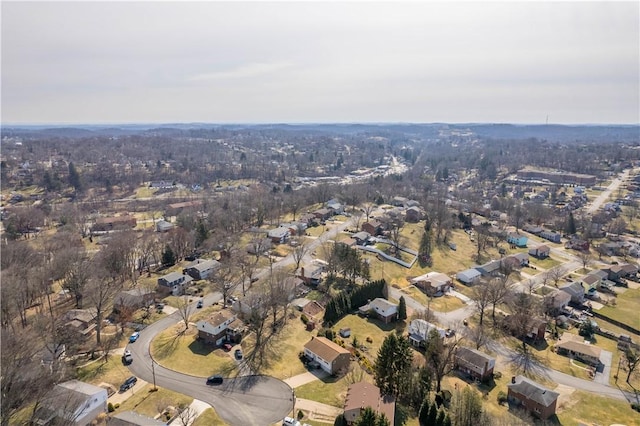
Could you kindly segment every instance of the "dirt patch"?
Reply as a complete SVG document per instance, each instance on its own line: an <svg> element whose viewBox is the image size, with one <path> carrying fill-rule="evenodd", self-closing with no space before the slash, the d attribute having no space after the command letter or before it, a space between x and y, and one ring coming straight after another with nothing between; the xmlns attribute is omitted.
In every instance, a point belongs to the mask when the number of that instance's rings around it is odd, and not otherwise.
<svg viewBox="0 0 640 426"><path fill-rule="evenodd" d="M561 411L569 408L579 401L577 398L573 398L572 396L575 391L575 388L568 386L559 384L554 390L555 392L559 393L558 401L557 406L559 411Z"/></svg>

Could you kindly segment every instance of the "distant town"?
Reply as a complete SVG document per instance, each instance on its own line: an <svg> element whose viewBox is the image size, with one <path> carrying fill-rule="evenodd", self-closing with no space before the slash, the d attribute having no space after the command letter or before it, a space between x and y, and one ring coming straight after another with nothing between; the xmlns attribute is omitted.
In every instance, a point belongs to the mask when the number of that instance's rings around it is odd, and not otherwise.
<svg viewBox="0 0 640 426"><path fill-rule="evenodd" d="M639 425L640 413L640 127L483 124L335 124L212 125L196 124L85 126L3 126L0 133L1 331L1 425L178 425L388 426L507 425Z"/></svg>

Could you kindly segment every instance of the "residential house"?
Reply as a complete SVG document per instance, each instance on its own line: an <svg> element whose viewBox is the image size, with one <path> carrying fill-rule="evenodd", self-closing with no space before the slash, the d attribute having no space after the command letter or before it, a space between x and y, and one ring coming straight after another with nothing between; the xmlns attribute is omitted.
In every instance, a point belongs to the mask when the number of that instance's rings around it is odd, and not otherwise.
<svg viewBox="0 0 640 426"><path fill-rule="evenodd" d="M100 414L107 413L107 403L108 395L106 389L76 380L69 381L57 384L44 398L35 412L36 424L41 425L53 425L62 422L69 425L80 426L90 425Z"/></svg>
<svg viewBox="0 0 640 426"><path fill-rule="evenodd" d="M599 288L602 281L602 277L597 274L590 273L582 278L581 281L585 286L587 289L587 291L591 290L592 291Z"/></svg>
<svg viewBox="0 0 640 426"><path fill-rule="evenodd" d="M602 269L607 275L605 278L615 282L619 282L623 278L631 277L635 277L638 271L638 267L632 264L624 264L620 265L611 265L607 267Z"/></svg>
<svg viewBox="0 0 640 426"><path fill-rule="evenodd" d="M573 336L579 338L579 336L571 335L569 337L569 333L564 333L561 339L554 347L558 354L568 356L568 357L577 359L583 362L596 367L601 363L600 358L601 352L601 348L584 342L582 339L578 340L574 339ZM569 338L565 338L566 335Z"/></svg>
<svg viewBox="0 0 640 426"><path fill-rule="evenodd" d="M436 330L442 339L445 337L445 330L437 326L422 319L415 319L410 322L408 329L408 337L411 344L415 347L424 348L428 339L429 335L432 330Z"/></svg>
<svg viewBox="0 0 640 426"><path fill-rule="evenodd" d="M138 413L133 411L124 411L119 413L112 416L108 422L108 426L165 426L168 424L161 421Z"/></svg>
<svg viewBox="0 0 640 426"><path fill-rule="evenodd" d="M350 365L351 354L348 350L337 344L323 337L317 337L313 336L310 341L304 345L304 354L309 360L317 362L323 370L333 375L337 374L342 371L346 371Z"/></svg>
<svg viewBox="0 0 640 426"><path fill-rule="evenodd" d="M92 231L100 232L101 231L108 231L120 229L134 228L137 224L136 218L132 215L121 215L123 216L111 217L105 217L97 218L94 225L92 227Z"/></svg>
<svg viewBox="0 0 640 426"><path fill-rule="evenodd" d="M590 245L588 241L576 238L573 238L565 244L565 248L570 249L572 249L582 251L589 251L589 249Z"/></svg>
<svg viewBox="0 0 640 426"><path fill-rule="evenodd" d="M437 296L441 296L449 290L452 286L451 278L445 274L437 272L430 272L411 279L410 283L424 291L429 297Z"/></svg>
<svg viewBox="0 0 640 426"><path fill-rule="evenodd" d="M171 223L167 221L163 220L159 220L156 224L156 231L159 232L167 232L173 229L174 227L175 226Z"/></svg>
<svg viewBox="0 0 640 426"><path fill-rule="evenodd" d="M383 224L377 220L373 219L370 220L365 222L361 225L361 230L367 232L371 235L374 236L381 235L384 229L383 228Z"/></svg>
<svg viewBox="0 0 640 426"><path fill-rule="evenodd" d="M217 346L222 345L225 341L239 342L244 328L241 321L237 319L236 315L227 310L223 310L214 313L204 319L197 322L196 327L198 331L198 338L209 344L213 344Z"/></svg>
<svg viewBox="0 0 640 426"><path fill-rule="evenodd" d="M356 245L358 245L362 246L367 245L371 236L368 232L362 231L361 231L352 235L351 237L355 242Z"/></svg>
<svg viewBox="0 0 640 426"><path fill-rule="evenodd" d="M523 230L532 234L537 235L541 234L545 230L541 227L536 225L530 224L525 224L522 228Z"/></svg>
<svg viewBox="0 0 640 426"><path fill-rule="evenodd" d="M289 230L290 236L292 236L303 235L308 226L307 225L307 224L303 222L293 221L295 222L285 223L281 223L279 227L286 228Z"/></svg>
<svg viewBox="0 0 640 426"><path fill-rule="evenodd" d="M114 310L119 311L124 308L131 310L136 310L140 308L152 305L156 296L155 290L142 288L135 288L130 290L121 291L114 297Z"/></svg>
<svg viewBox="0 0 640 426"><path fill-rule="evenodd" d="M372 313L378 318L386 324L396 320L398 312L398 305L391 302L383 298L376 298L359 308L360 313L367 314Z"/></svg>
<svg viewBox="0 0 640 426"><path fill-rule="evenodd" d="M322 221L326 220L332 216L333 215L333 211L327 208L322 208L313 212L313 214L317 219Z"/></svg>
<svg viewBox="0 0 640 426"><path fill-rule="evenodd" d="M503 323L508 330L516 337L529 339L535 342L544 341L547 322L544 318L537 318L533 317L528 319L525 336L521 336L517 335L522 331L519 328L519 324L514 323L511 319L510 314L504 318L505 323Z"/></svg>
<svg viewBox="0 0 640 426"><path fill-rule="evenodd" d="M508 389L507 397L509 401L516 405L521 406L526 410L537 417L545 420L554 415L556 411L556 407L559 394L550 390L539 384L521 375L512 378L512 383L507 385Z"/></svg>
<svg viewBox="0 0 640 426"><path fill-rule="evenodd" d="M66 312L63 317L65 322L64 327L68 330L72 332L80 338L85 339L92 335L96 327L96 319L97 311L93 308L88 309L72 309Z"/></svg>
<svg viewBox="0 0 640 426"><path fill-rule="evenodd" d="M195 280L204 280L211 276L216 269L220 267L220 263L216 260L212 259L197 259L186 266L183 270L183 274L191 276Z"/></svg>
<svg viewBox="0 0 640 426"><path fill-rule="evenodd" d="M568 292L562 291L555 289L544 297L544 303L545 309L550 315L555 316L561 313L566 309L568 305L571 300L571 296Z"/></svg>
<svg viewBox="0 0 640 426"><path fill-rule="evenodd" d="M418 207L409 207L405 212L405 221L411 223L415 223L419 222L422 218L423 215L421 209Z"/></svg>
<svg viewBox="0 0 640 426"><path fill-rule="evenodd" d="M167 188L171 188L175 186L175 182L171 181L167 181L161 180L159 181L154 181L150 182L149 187L152 188L162 188L166 189Z"/></svg>
<svg viewBox="0 0 640 426"><path fill-rule="evenodd" d="M194 209L202 206L202 200L193 200L189 201L174 203L170 204L167 209L167 215L172 216L176 216L181 212L186 209Z"/></svg>
<svg viewBox="0 0 640 426"><path fill-rule="evenodd" d="M576 281L560 286L559 290L566 292L571 296L571 302L580 305L584 303L585 296L585 292L582 283L578 281Z"/></svg>
<svg viewBox="0 0 640 426"><path fill-rule="evenodd" d="M376 414L380 415L384 414L390 425L394 425L395 413L395 397L388 395L382 395L378 386L363 381L351 384L348 389L345 401L343 414L348 426L351 425L357 421L365 408L370 407Z"/></svg>
<svg viewBox="0 0 640 426"><path fill-rule="evenodd" d="M526 247L528 239L526 235L513 232L507 235L507 242L518 247Z"/></svg>
<svg viewBox="0 0 640 426"><path fill-rule="evenodd" d="M322 277L322 273L324 269L322 266L316 266L318 267L310 266L304 267L304 266L299 269L299 273L297 277L301 279L305 284L313 287L317 287L321 283Z"/></svg>
<svg viewBox="0 0 640 426"><path fill-rule="evenodd" d="M501 266L501 260L493 260L475 268L484 276L495 276L499 275Z"/></svg>
<svg viewBox="0 0 640 426"><path fill-rule="evenodd" d="M466 285L472 285L477 282L480 278L482 274L476 268L471 268L457 273L456 278L461 282Z"/></svg>
<svg viewBox="0 0 640 426"><path fill-rule="evenodd" d="M336 199L332 199L326 202L327 209L328 209L332 211L334 215L342 214L344 211L344 206Z"/></svg>
<svg viewBox="0 0 640 426"><path fill-rule="evenodd" d="M302 313L306 315L308 318L312 318L317 316L323 312L324 312L324 307L321 305L316 301L310 301L310 302L303 306L302 309Z"/></svg>
<svg viewBox="0 0 640 426"><path fill-rule="evenodd" d="M526 253L518 253L508 256L504 257L501 261L502 261L502 266L514 269L529 265L529 255Z"/></svg>
<svg viewBox="0 0 640 426"><path fill-rule="evenodd" d="M289 239L291 234L289 228L283 227L280 227L269 230L267 234L268 238L275 244L280 244L284 243Z"/></svg>
<svg viewBox="0 0 640 426"><path fill-rule="evenodd" d="M457 369L479 381L485 382L492 378L496 359L478 350L466 347L458 347L454 355L454 365Z"/></svg>
<svg viewBox="0 0 640 426"><path fill-rule="evenodd" d="M172 272L161 277L157 281L158 285L157 289L158 293L164 295L168 295L179 296L183 294L189 283L193 281L193 277L177 272Z"/></svg>
<svg viewBox="0 0 640 426"><path fill-rule="evenodd" d="M550 248L546 245L540 245L536 247L529 249L529 255L533 256L537 258L542 259L549 257L550 253Z"/></svg>
<svg viewBox="0 0 640 426"><path fill-rule="evenodd" d="M625 277L623 278L630 277L636 277L637 274L639 270L637 265L631 264L623 264L622 266L621 264L622 271L620 275L620 277Z"/></svg>
<svg viewBox="0 0 640 426"><path fill-rule="evenodd" d="M408 199L404 197L396 196L391 200L391 204L394 206L399 207L404 207L405 205L408 201Z"/></svg>
<svg viewBox="0 0 640 426"><path fill-rule="evenodd" d="M539 236L545 239L555 243L560 243L561 241L561 234L551 231L545 230L541 232L540 232Z"/></svg>

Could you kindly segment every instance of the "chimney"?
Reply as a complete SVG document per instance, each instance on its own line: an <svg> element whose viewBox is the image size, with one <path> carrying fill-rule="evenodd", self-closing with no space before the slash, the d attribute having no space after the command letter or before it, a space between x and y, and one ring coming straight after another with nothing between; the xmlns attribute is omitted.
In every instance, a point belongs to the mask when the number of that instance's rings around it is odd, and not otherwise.
<svg viewBox="0 0 640 426"><path fill-rule="evenodd" d="M514 384L516 383L516 376L512 376L511 383Z"/></svg>

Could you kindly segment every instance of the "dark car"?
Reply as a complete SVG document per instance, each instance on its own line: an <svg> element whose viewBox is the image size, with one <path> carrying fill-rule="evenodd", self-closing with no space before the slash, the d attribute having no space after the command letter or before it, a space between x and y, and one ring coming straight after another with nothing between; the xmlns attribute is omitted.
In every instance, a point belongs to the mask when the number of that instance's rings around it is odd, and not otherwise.
<svg viewBox="0 0 640 426"><path fill-rule="evenodd" d="M199 309L203 307L203 301L201 298L199 301L198 299L197 306L195 306Z"/></svg>
<svg viewBox="0 0 640 426"><path fill-rule="evenodd" d="M137 377L133 376L130 376L120 387L120 392L124 392L133 387L137 382Z"/></svg>
<svg viewBox="0 0 640 426"><path fill-rule="evenodd" d="M241 360L243 357L243 353L241 349L236 349L234 353L236 359Z"/></svg>
<svg viewBox="0 0 640 426"><path fill-rule="evenodd" d="M208 384L206 385L211 385L222 384L223 382L223 377L220 375L215 375L208 377L206 383Z"/></svg>

